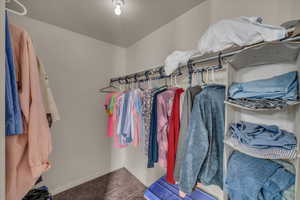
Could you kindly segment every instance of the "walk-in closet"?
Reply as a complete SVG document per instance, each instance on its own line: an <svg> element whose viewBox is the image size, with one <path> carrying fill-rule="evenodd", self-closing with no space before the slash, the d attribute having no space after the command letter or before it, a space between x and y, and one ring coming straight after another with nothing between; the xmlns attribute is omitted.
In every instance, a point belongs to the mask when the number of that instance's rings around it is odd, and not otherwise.
<svg viewBox="0 0 300 200"><path fill-rule="evenodd" d="M0 128L0 200L220 200L300 200L300 96L299 89L300 51L300 0L292 0L97 0L1 0L0 5L0 75Z"/></svg>

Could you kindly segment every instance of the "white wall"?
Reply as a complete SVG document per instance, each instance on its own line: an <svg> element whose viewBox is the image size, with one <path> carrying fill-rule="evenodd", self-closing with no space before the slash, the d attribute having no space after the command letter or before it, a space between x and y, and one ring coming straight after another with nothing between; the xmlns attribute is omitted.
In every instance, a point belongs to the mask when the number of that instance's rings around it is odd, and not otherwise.
<svg viewBox="0 0 300 200"><path fill-rule="evenodd" d="M4 5L4 1L0 1L0 38L1 36L0 43L0 94L0 144L0 199L4 199L5 193L5 164L5 133L5 113L4 115L5 100L4 95L5 97L5 91L4 86L5 78L4 51Z"/></svg>
<svg viewBox="0 0 300 200"><path fill-rule="evenodd" d="M98 89L106 86L108 77L113 77L117 69L119 74L125 67L125 49L106 43L63 29L35 20L25 17L19 17L11 15L10 18L11 23L17 24L29 32L34 43L37 53L43 62L48 73L50 82L61 116L61 120L54 124L52 131L53 141L53 152L51 156L52 164L52 169L44 176L45 184L49 186L52 191L56 193L74 186L93 178L100 176L123 166L122 162L122 158L116 159L114 149L110 148L110 141L106 136L106 117L103 110L103 96L98 96Z"/></svg>
<svg viewBox="0 0 300 200"><path fill-rule="evenodd" d="M168 55L175 50L185 50L194 49L197 47L197 43L204 31L208 28L209 24L214 23L220 19L231 18L241 16L262 16L265 20L265 22L270 24L279 25L283 22L292 19L300 18L300 0L284 0L286 1L277 0L207 0L191 10L152 33L128 48L126 49L127 73L144 70L162 64L167 55ZM146 160L144 154L133 148L128 148L126 154L125 166L133 173L144 183L147 185L151 184L155 179L161 176L164 172L159 166L154 169L146 169ZM203 188L206 190L213 193L220 198L221 196L220 192L214 188Z"/></svg>

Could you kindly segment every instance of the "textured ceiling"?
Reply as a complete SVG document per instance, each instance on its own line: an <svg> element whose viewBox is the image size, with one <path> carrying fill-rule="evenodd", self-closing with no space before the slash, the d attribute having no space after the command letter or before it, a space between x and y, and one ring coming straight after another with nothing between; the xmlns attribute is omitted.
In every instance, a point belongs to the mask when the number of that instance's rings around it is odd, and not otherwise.
<svg viewBox="0 0 300 200"><path fill-rule="evenodd" d="M28 7L28 16L32 18L76 32L107 42L120 46L127 47L154 31L195 6L204 1L205 0L125 0L125 7L121 16L114 15L112 1L110 0L18 0ZM17 10L17 6L10 2L7 6Z"/></svg>

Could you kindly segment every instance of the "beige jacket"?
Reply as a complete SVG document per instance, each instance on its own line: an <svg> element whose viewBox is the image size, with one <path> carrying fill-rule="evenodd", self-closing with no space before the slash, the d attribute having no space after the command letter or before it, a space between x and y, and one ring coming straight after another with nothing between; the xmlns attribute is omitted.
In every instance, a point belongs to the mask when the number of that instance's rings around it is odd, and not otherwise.
<svg viewBox="0 0 300 200"><path fill-rule="evenodd" d="M51 115L53 122L60 120L60 116L51 90L49 83L49 79L43 64L41 62L39 58L37 56L37 60L39 72L41 89L44 105L46 113L52 114Z"/></svg>
<svg viewBox="0 0 300 200"><path fill-rule="evenodd" d="M51 136L46 117L40 85L38 66L35 51L31 40L27 32L13 25L10 25L10 31L13 45L16 71L17 71L21 87L19 90L20 103L23 116L23 122L25 130L23 134L15 136L6 136L6 200L21 200L32 187L41 174L50 168L48 157L52 149L51 142Z"/></svg>

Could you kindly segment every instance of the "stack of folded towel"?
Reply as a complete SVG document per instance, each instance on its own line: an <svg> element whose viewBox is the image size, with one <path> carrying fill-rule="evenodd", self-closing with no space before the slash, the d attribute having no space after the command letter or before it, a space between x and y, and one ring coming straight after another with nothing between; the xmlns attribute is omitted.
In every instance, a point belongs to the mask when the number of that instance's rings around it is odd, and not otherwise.
<svg viewBox="0 0 300 200"><path fill-rule="evenodd" d="M293 103L299 99L299 94L298 73L295 71L276 76L268 79L264 79L246 82L240 83L234 83L230 86L229 91L229 102L234 103L247 108L254 109L282 109L286 108L288 104Z"/></svg>

